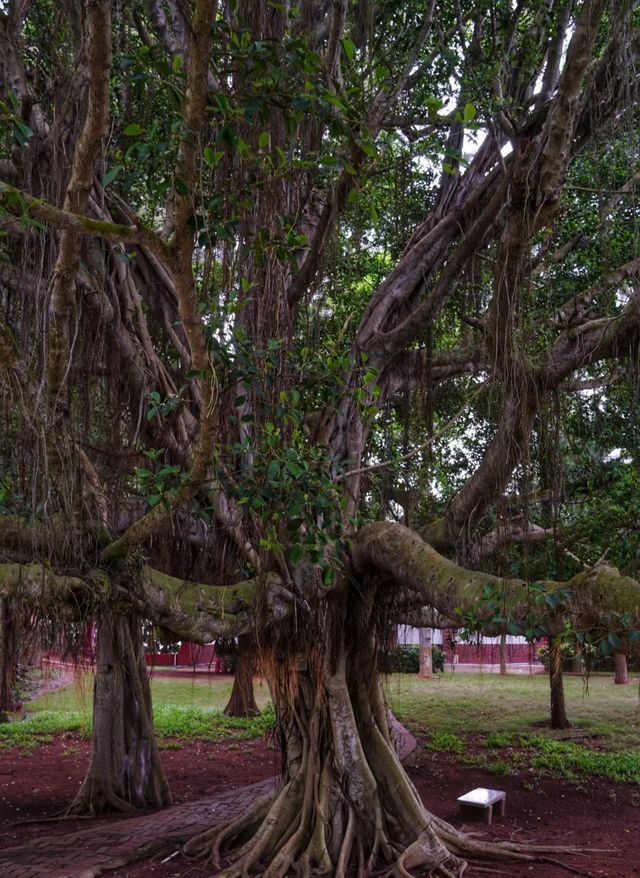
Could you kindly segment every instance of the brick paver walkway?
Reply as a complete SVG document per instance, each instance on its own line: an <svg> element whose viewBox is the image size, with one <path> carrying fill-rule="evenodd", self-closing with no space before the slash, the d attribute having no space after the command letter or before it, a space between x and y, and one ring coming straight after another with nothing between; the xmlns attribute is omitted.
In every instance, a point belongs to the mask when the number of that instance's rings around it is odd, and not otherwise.
<svg viewBox="0 0 640 878"><path fill-rule="evenodd" d="M242 814L259 798L275 788L276 779L269 779L259 783L137 817L63 835L44 837L0 852L0 877L5 878L89 878L131 862L172 853L190 837L216 824ZM401 759L405 759L416 747L416 740L400 723L394 720L392 730L395 745Z"/></svg>

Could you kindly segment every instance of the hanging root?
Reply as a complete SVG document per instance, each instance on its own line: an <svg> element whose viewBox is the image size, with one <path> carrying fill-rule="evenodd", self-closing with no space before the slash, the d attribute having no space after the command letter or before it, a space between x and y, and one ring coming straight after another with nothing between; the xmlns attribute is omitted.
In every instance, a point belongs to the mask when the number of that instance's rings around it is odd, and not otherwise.
<svg viewBox="0 0 640 878"><path fill-rule="evenodd" d="M402 853L388 873L389 878L413 878L409 870L419 868L427 871L428 874L442 878L461 878L467 866L465 860L460 860L446 848L435 832L430 822L424 828L417 839Z"/></svg>
<svg viewBox="0 0 640 878"><path fill-rule="evenodd" d="M325 875L341 878L356 874L360 878L377 871L388 878L408 878L427 874L433 878L463 878L468 861L533 862L553 853L576 853L572 849L478 840L426 811L419 794L401 765L389 735L378 724L375 711L369 708L368 691L356 685L348 686L344 658L338 658L324 676L322 691L311 686L311 677L297 677L297 693L287 704L281 725L287 741L287 782L277 794L265 797L244 815L189 840L182 850L187 856L210 857L217 870L224 855L231 861L217 878L248 878L253 871L267 878L283 878L294 873L298 878ZM387 721L383 710L377 710L381 724Z"/></svg>

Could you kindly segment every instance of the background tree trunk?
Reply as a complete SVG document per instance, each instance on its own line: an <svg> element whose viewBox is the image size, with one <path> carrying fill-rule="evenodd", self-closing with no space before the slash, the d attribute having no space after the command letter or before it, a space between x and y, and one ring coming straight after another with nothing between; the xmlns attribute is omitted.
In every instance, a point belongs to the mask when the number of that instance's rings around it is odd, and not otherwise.
<svg viewBox="0 0 640 878"><path fill-rule="evenodd" d="M257 715L259 711L254 697L253 680L253 675L255 659L255 640L250 634L240 634L238 640L238 647L236 655L236 665L233 686L230 698L224 710L225 715L239 717L248 717Z"/></svg>
<svg viewBox="0 0 640 878"><path fill-rule="evenodd" d="M433 677L432 633L432 629L428 628L421 628L419 631L419 676L422 678L429 678Z"/></svg>
<svg viewBox="0 0 640 878"><path fill-rule="evenodd" d="M154 733L150 686L144 658L140 620L135 617L104 613L98 631L94 690L92 738L90 762L83 784L69 810L73 814L89 813L94 814L110 810L129 811L144 807L161 807L172 802Z"/></svg>
<svg viewBox="0 0 640 878"><path fill-rule="evenodd" d="M615 674L614 681L616 685L624 685L629 683L629 679L626 655L622 653L614 653L614 660Z"/></svg>
<svg viewBox="0 0 640 878"><path fill-rule="evenodd" d="M8 712L14 708L13 699L13 691L17 660L17 648L14 623L12 616L10 599L2 597L0 601L0 722L8 721Z"/></svg>
<svg viewBox="0 0 640 878"><path fill-rule="evenodd" d="M507 652L506 635L502 634L500 637L499 649L499 653L500 675L507 675Z"/></svg>
<svg viewBox="0 0 640 878"><path fill-rule="evenodd" d="M550 703L551 705L551 727L557 729L563 729L570 728L571 724L566 714L562 667L562 650L560 644L556 643L551 639L549 646Z"/></svg>

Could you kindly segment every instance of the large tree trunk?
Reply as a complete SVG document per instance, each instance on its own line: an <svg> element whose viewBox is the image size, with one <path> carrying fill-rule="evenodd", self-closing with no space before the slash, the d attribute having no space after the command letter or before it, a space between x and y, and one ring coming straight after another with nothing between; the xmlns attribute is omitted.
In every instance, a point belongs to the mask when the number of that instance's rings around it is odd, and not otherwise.
<svg viewBox="0 0 640 878"><path fill-rule="evenodd" d="M68 812L75 814L95 814L110 810L132 811L138 808L160 807L171 803L171 797L154 734L150 686L144 658L140 620L136 617L105 613L98 630L94 692L92 741L89 767L82 785Z"/></svg>
<svg viewBox="0 0 640 878"><path fill-rule="evenodd" d="M563 660L561 646L551 639L549 647L550 704L551 706L551 727L555 729L566 729L572 727L566 713L562 667Z"/></svg>
<svg viewBox="0 0 640 878"><path fill-rule="evenodd" d="M224 713L229 716L242 717L256 716L259 712L254 695L253 676L255 653L253 636L246 634L241 634L238 639L238 648L236 656L236 663L233 687L229 701L224 709Z"/></svg>
<svg viewBox="0 0 640 878"><path fill-rule="evenodd" d="M419 676L422 678L429 678L433 677L433 664L432 641L432 629L426 628L419 628Z"/></svg>
<svg viewBox="0 0 640 878"><path fill-rule="evenodd" d="M616 685L624 685L629 683L629 679L626 655L622 653L614 653L614 660L615 674L614 681Z"/></svg>
<svg viewBox="0 0 640 878"><path fill-rule="evenodd" d="M192 838L182 849L189 856L211 856L215 868L220 868L221 858L229 853L233 863L221 874L226 878L239 878L254 871L268 878L279 878L288 874L345 876L386 867L394 878L406 878L410 870L443 878L461 877L465 867L464 856L532 860L533 850L515 844L499 845L473 839L428 812L400 762L391 738L387 708L376 667L378 646L375 630L373 601L333 593L304 620L300 619L269 646L261 644L266 671L271 679L283 757L282 788L259 802L244 816Z"/></svg>
<svg viewBox="0 0 640 878"><path fill-rule="evenodd" d="M10 598L0 597L0 722L8 721L8 711L13 710L13 692L17 659L17 648L14 621L12 617Z"/></svg>

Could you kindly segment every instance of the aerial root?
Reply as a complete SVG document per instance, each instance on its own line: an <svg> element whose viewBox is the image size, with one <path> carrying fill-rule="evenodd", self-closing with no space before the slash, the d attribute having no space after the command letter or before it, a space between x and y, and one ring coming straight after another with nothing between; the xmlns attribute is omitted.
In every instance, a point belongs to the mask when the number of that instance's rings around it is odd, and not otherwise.
<svg viewBox="0 0 640 878"><path fill-rule="evenodd" d="M464 856L515 862L524 862L541 861L543 854L570 854L574 855L582 853L580 849L564 846L539 845L522 842L496 841L483 841L472 835L462 832L440 818L430 815L430 819L438 834L446 846L457 854Z"/></svg>
<svg viewBox="0 0 640 878"><path fill-rule="evenodd" d="M258 828L266 816L275 799L275 794L269 794L257 802L251 809L239 817L215 826L211 829L193 837L184 844L181 850L186 857L193 858L203 858L209 856L216 868L220 868L221 848L223 844L239 839Z"/></svg>
<svg viewBox="0 0 640 878"><path fill-rule="evenodd" d="M347 826L340 850L335 872L335 878L345 878L346 871L349 861L354 840L355 832L355 815L353 807L349 804L348 809L348 819Z"/></svg>
<svg viewBox="0 0 640 878"><path fill-rule="evenodd" d="M273 858L265 876L284 875L298 853L295 838L301 826L302 789L299 778L295 778L283 787L278 795L266 797L246 814L219 830L201 834L188 842L190 849L199 850L202 857L210 852L217 869L220 865L222 845L239 839L256 828L255 834L235 852L236 861L220 874L219 878L247 878L252 868L263 859ZM290 861L287 855L293 849ZM207 837L211 832L214 837Z"/></svg>
<svg viewBox="0 0 640 878"><path fill-rule="evenodd" d="M388 873L388 878L414 878L410 870L418 868L427 871L429 875L440 878L461 878L467 866L466 861L459 859L456 855L446 848L434 830L430 822L424 828L417 839L400 855Z"/></svg>
<svg viewBox="0 0 640 878"><path fill-rule="evenodd" d="M102 788L97 794L94 789L81 789L63 816L73 817L82 816L93 816L110 811L128 814L135 814L138 810L134 805L119 797L113 790Z"/></svg>

